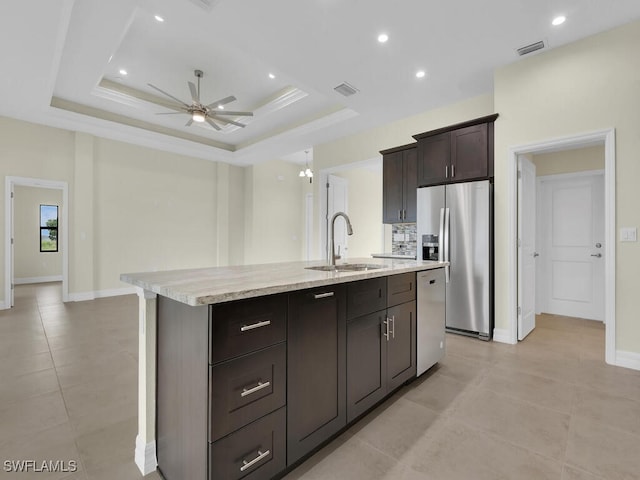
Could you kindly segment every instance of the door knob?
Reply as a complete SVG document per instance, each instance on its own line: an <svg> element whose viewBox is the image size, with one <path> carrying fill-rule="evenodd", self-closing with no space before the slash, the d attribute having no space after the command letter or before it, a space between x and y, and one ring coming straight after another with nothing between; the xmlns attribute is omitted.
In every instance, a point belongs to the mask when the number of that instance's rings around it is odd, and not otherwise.
<svg viewBox="0 0 640 480"><path fill-rule="evenodd" d="M600 253L596 253L598 254L591 254L592 257L601 258L602 256L602 254Z"/></svg>

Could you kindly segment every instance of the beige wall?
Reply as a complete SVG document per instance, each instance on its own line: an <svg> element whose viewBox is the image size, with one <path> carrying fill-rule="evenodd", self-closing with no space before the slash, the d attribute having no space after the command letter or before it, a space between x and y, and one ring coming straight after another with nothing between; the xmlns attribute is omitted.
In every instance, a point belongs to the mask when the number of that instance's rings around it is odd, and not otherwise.
<svg viewBox="0 0 640 480"><path fill-rule="evenodd" d="M323 170L330 170L338 166L365 161L381 157L379 151L393 147L414 142L412 135L494 113L492 94L486 94L400 120L384 126L372 129L332 142L319 145L314 147L314 167L317 173ZM321 234L319 220L315 225L315 252L321 252L320 242ZM319 212L320 185L317 185L314 196L316 200L314 209ZM384 246L385 251L390 251L390 240ZM390 227L385 230L387 238L391 238Z"/></svg>
<svg viewBox="0 0 640 480"><path fill-rule="evenodd" d="M582 148L549 153L532 155L531 160L536 167L536 176L554 175L568 173L597 170L604 170L605 166L604 158L605 158L604 146L595 146L593 147Z"/></svg>
<svg viewBox="0 0 640 480"><path fill-rule="evenodd" d="M239 239L242 245L244 205L237 202L237 196L244 197L242 190L244 169L99 138L90 135L37 125L0 117L0 176L26 177L67 182L69 190L69 290L72 299L90 298L94 294L112 294L129 287L119 281L119 275L124 272L196 267L223 264L241 259L244 247L223 238ZM0 249L4 253L4 207L0 211ZM228 189L222 194L217 190L219 169L225 177ZM0 278L0 302L4 303L4 274ZM4 203L4 182L0 183L0 197ZM0 270L5 271L4 255L0 256Z"/></svg>
<svg viewBox="0 0 640 480"><path fill-rule="evenodd" d="M244 264L251 264L302 260L304 234L303 226L304 184L306 180L298 178L299 166L280 160L275 160L248 167L245 173L245 241Z"/></svg>
<svg viewBox="0 0 640 480"><path fill-rule="evenodd" d="M348 207L347 212L353 226L354 234L348 237L348 258L369 257L373 253L380 253L384 250L382 215L382 170L380 161L379 168L366 167L354 168L333 173L333 175L344 178L348 183Z"/></svg>
<svg viewBox="0 0 640 480"><path fill-rule="evenodd" d="M59 217L62 210L62 191L57 189L39 188L20 186L14 186L14 277L16 283L28 283L38 281L49 281L62 278L62 244L60 242L58 252L40 252L40 205L57 205L59 209Z"/></svg>
<svg viewBox="0 0 640 480"><path fill-rule="evenodd" d="M617 228L624 226L638 226L640 222L640 192L637 187L640 171L638 156L640 145L640 58L636 47L640 42L640 21L630 24L518 62L497 70L495 76L495 108L501 117L496 121L495 150L496 328L507 329L511 315L507 306L507 256L510 246L505 243L508 234L507 201L507 152L509 147L598 130L612 128L616 130L616 181L617 197L616 220ZM639 286L637 271L640 264L640 248L638 243L617 243L616 248L616 308L617 350L640 353L640 323L638 319L637 293Z"/></svg>

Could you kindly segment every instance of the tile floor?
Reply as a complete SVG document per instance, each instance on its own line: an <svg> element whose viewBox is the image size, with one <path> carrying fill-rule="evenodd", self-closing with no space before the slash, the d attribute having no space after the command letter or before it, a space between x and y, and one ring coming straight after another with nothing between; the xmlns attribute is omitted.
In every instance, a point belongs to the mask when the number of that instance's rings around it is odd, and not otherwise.
<svg viewBox="0 0 640 480"><path fill-rule="evenodd" d="M640 479L640 372L604 364L604 329L600 323L543 314L534 332L523 343L513 346L447 335L447 357L424 376L405 387L381 406L284 478L288 480L340 479L359 480L460 480L504 479L607 480ZM124 296L77 303L61 304L59 283L16 286L16 307L0 312L0 479L130 480L142 478L132 460L137 424L137 296ZM5 460L75 460L79 470L74 473L11 473L4 470ZM157 480L162 477L155 473L144 478Z"/></svg>

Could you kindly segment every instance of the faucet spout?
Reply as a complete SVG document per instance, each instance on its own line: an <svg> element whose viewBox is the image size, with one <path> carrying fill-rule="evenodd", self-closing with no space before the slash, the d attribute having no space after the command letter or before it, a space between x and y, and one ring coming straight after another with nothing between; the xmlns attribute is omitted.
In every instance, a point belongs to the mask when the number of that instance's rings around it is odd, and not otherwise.
<svg viewBox="0 0 640 480"><path fill-rule="evenodd" d="M336 212L333 216L330 222L330 234L329 257L328 259L331 266L335 266L336 257L335 252L335 243L334 239L335 225L335 220L340 216L344 218L346 223L347 231L347 235L353 235L353 231L351 223L349 218L346 213L342 212Z"/></svg>

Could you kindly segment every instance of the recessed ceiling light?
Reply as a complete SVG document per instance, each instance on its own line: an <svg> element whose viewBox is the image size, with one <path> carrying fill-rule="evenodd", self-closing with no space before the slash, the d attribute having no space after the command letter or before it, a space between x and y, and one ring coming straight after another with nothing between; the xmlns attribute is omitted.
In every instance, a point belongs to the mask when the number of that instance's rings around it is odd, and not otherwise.
<svg viewBox="0 0 640 480"><path fill-rule="evenodd" d="M163 17L159 15L155 15L154 17L156 21L160 22L164 22L164 18Z"/></svg>
<svg viewBox="0 0 640 480"><path fill-rule="evenodd" d="M126 75L124 76L128 75L128 74L127 70L123 69L120 69L119 72L121 75Z"/></svg>
<svg viewBox="0 0 640 480"><path fill-rule="evenodd" d="M554 18L552 22L552 25L557 26L562 24L566 21L566 17L561 15Z"/></svg>
<svg viewBox="0 0 640 480"><path fill-rule="evenodd" d="M274 79L276 78L274 74L273 73L269 73L268 75L270 79Z"/></svg>
<svg viewBox="0 0 640 480"><path fill-rule="evenodd" d="M388 35L384 33L383 33L379 35L377 39L379 43L386 43L388 40Z"/></svg>
<svg viewBox="0 0 640 480"><path fill-rule="evenodd" d="M421 78L425 77L426 73L424 70L418 70L415 75L417 78Z"/></svg>

